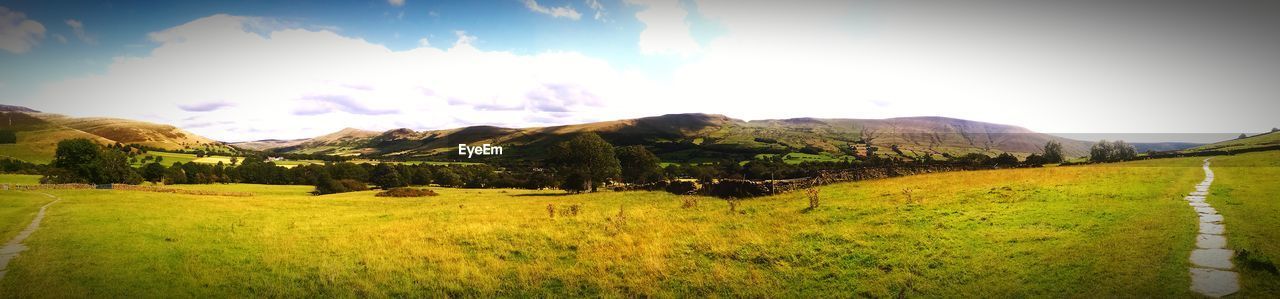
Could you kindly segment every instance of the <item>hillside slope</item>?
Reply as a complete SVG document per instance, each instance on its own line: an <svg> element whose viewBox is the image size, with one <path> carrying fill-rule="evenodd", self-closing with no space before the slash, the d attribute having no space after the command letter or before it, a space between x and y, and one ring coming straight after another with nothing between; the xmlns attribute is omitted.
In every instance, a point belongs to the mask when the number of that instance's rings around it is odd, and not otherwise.
<svg viewBox="0 0 1280 299"><path fill-rule="evenodd" d="M1037 153L1049 139L1061 142L1067 155L1078 156L1086 154L1090 143L1041 134L1020 127L940 117L913 117L875 120L861 119L816 119L810 118L746 121L710 114L671 114L660 116L572 125L515 129L487 126L419 132L406 129L398 129L371 136L365 132L356 135L351 129L299 142L282 143L274 151L290 153L362 154L419 158L453 158L458 144L491 144L503 146L508 149L504 154L517 158L541 156L549 144L580 132L590 132L598 134L615 145L645 145L668 161L704 161L724 158L747 159L758 154L780 154L803 151L833 157L848 157L873 155L914 159L928 155L936 158L971 153L997 154L1006 152L1022 155ZM253 143L247 145L263 149L264 143Z"/></svg>
<svg viewBox="0 0 1280 299"><path fill-rule="evenodd" d="M17 138L17 143L9 144L0 144L0 156L38 163L47 163L51 161L58 142L65 139L84 138L92 140L101 144L110 144L114 141L99 136L50 122L41 118L38 112L0 111L0 130L13 131Z"/></svg>
<svg viewBox="0 0 1280 299"><path fill-rule="evenodd" d="M1274 131L1272 132L1246 137L1247 138L1228 140L1219 142L1196 147L1185 151L1192 152L1216 150L1231 150L1229 151L1272 146L1280 146L1280 132Z"/></svg>
<svg viewBox="0 0 1280 299"><path fill-rule="evenodd" d="M45 119L57 124L92 134L123 144L136 144L169 150L178 150L209 147L218 148L223 147L220 142L182 130L173 126L124 119L110 118L76 118L57 115L47 115Z"/></svg>
<svg viewBox="0 0 1280 299"><path fill-rule="evenodd" d="M57 143L62 140L77 138L86 138L105 145L118 143L125 144L136 144L168 150L185 150L194 149L220 151L231 151L232 149L219 142L177 128L173 126L124 119L106 118L78 118L55 114L44 113L23 107L13 106L0 107L0 130L13 131L18 138L17 143L11 144L0 144L0 155L38 163L44 163L52 160Z"/></svg>

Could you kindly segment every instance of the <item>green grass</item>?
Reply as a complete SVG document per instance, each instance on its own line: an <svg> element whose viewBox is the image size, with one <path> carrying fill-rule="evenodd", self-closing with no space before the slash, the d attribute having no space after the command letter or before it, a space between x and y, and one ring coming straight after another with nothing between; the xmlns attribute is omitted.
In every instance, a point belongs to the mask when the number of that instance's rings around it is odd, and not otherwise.
<svg viewBox="0 0 1280 299"><path fill-rule="evenodd" d="M1235 250L1246 250L1261 260L1280 266L1280 151L1269 151L1230 156L1214 157L1211 161L1211 166L1215 173L1215 180L1211 188L1207 201L1224 216L1228 239L1228 247ZM1260 297L1273 296L1280 293L1280 275L1260 270L1244 268L1241 281L1245 297L1256 296ZM1243 264L1239 261L1234 261L1239 269Z"/></svg>
<svg viewBox="0 0 1280 299"><path fill-rule="evenodd" d="M742 201L732 214L726 201L700 197L697 208L681 209L681 197L659 192L607 192L577 196L548 191L437 189L441 196L409 199L376 198L371 191L314 197L305 186L217 185L179 187L255 192L258 196L244 198L95 190L49 191L65 199L51 207L43 227L26 242L32 248L13 261L10 272L0 283L0 295L23 297L325 297L514 296L805 297L841 294L850 296L981 297L1188 297L1188 259L1196 226L1195 214L1181 198L1201 177L1198 158L1130 162L1125 164L945 173L823 186L821 207L808 212L801 192ZM548 217L548 203L562 209L579 204L580 215ZM912 190L910 203L902 190Z"/></svg>
<svg viewBox="0 0 1280 299"><path fill-rule="evenodd" d="M0 191L0 244L7 242L30 223L38 211L40 207L54 200L39 193L10 191Z"/></svg>
<svg viewBox="0 0 1280 299"><path fill-rule="evenodd" d="M783 156L783 162L790 164L799 164L803 162L844 162L847 157L851 162L855 158L848 156L837 156L829 154L812 154L793 152L794 153L789 153ZM757 159L768 158L776 156L778 154L758 154L753 158ZM750 161L743 161L744 164Z"/></svg>
<svg viewBox="0 0 1280 299"><path fill-rule="evenodd" d="M48 153L42 152L34 148L32 144L0 144L0 157L6 157L33 163L44 164L50 163L52 160L52 155Z"/></svg>
<svg viewBox="0 0 1280 299"><path fill-rule="evenodd" d="M0 184L19 184L28 185L39 184L39 180L41 176L37 175L10 174L9 174L0 174Z"/></svg>

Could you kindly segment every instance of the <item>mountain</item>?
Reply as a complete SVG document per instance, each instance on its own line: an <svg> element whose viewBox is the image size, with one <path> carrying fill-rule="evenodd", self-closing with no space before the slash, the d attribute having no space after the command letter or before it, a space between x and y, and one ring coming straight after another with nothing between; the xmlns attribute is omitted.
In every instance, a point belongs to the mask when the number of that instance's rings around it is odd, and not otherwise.
<svg viewBox="0 0 1280 299"><path fill-rule="evenodd" d="M9 105L0 104L0 112L14 112L35 113L39 113L39 111L25 107Z"/></svg>
<svg viewBox="0 0 1280 299"><path fill-rule="evenodd" d="M201 149L220 151L231 151L224 144L177 128L173 126L131 120L110 118L78 118L55 114L45 113L23 107L4 105L0 110L0 131L13 131L17 137L17 143L9 144L0 144L0 156L6 156L34 162L49 162L52 158L58 142L65 139L86 138L101 144L136 144L168 150Z"/></svg>
<svg viewBox="0 0 1280 299"><path fill-rule="evenodd" d="M358 144L363 140L379 135L379 132L363 130L351 128L346 128L342 130L322 136L306 139L282 140L271 139L246 142L239 142L227 144L235 148L258 151L264 151L273 149L288 148L307 149L313 151L319 151L325 149L334 149Z"/></svg>
<svg viewBox="0 0 1280 299"><path fill-rule="evenodd" d="M476 145L486 143L505 147L504 155L513 158L543 156L548 145L579 132L593 132L616 145L645 145L667 161L708 161L722 158L748 159L758 154L780 154L800 152L838 157L873 154L913 159L929 155L940 157L970 153L996 154L1005 152L1023 155L1038 152L1049 139L1061 142L1068 156L1081 156L1086 154L1091 143L1037 133L1020 127L940 117L914 117L883 119L827 119L805 118L745 121L714 114L671 114L660 116L562 126L525 128L508 128L481 126L419 132L407 129L398 129L375 134L351 129L294 143L280 143L271 149L278 152L349 155L360 154L436 159L456 159L457 144ZM264 149L265 142L247 145Z"/></svg>

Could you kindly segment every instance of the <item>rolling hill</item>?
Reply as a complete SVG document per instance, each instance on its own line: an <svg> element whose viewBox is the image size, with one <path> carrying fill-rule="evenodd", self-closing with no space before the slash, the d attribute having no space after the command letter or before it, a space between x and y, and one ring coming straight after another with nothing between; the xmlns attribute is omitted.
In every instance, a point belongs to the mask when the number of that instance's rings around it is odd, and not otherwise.
<svg viewBox="0 0 1280 299"><path fill-rule="evenodd" d="M103 144L136 144L168 150L203 149L218 151L232 151L225 144L179 129L173 126L124 119L106 118L78 118L55 114L45 113L23 107L5 105L0 108L0 130L13 131L18 138L17 143L11 144L0 144L0 155L33 162L43 163L51 161L58 142L65 139L84 138Z"/></svg>
<svg viewBox="0 0 1280 299"><path fill-rule="evenodd" d="M1256 148L1280 146L1280 131L1273 131L1244 138L1228 140L1196 147L1186 150L1186 152L1194 152L1219 150L1234 151Z"/></svg>
<svg viewBox="0 0 1280 299"><path fill-rule="evenodd" d="M491 144L505 146L507 158L536 157L544 154L546 146L574 133L594 132L616 145L645 145L667 161L690 162L714 160L723 158L746 159L759 154L779 154L802 152L827 156L832 158L874 155L914 159L929 155L936 158L971 153L997 154L1006 152L1021 155L1037 153L1047 141L1056 140L1062 143L1067 155L1078 156L1086 154L1091 143L1037 133L1020 127L940 117L917 117L882 119L823 119L805 118L745 121L714 114L672 114L660 116L562 126L515 129L487 126L477 126L446 130L418 131L399 129L378 133L350 129L307 140L236 143L231 146L256 150L269 149L277 152L346 155L360 154L433 159L454 159L458 144Z"/></svg>

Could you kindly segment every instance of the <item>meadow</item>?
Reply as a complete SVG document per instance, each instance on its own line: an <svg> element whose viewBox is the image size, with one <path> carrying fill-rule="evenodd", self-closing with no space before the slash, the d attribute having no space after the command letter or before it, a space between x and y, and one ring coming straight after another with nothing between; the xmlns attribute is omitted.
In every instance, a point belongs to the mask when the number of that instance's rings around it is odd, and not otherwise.
<svg viewBox="0 0 1280 299"><path fill-rule="evenodd" d="M653 192L605 192L570 196L557 191L434 188L441 196L422 198L382 198L363 192L310 197L308 186L194 185L176 187L256 193L246 198L99 190L46 191L64 199L50 207L41 229L25 242L31 249L16 258L0 285L0 297L256 297L559 296L899 297L1190 297L1187 257L1194 244L1197 217L1181 197L1203 178L1198 157L1100 165L943 173L821 186L819 208L809 209L803 192L736 201ZM1280 169L1280 154L1272 152L1214 158L1218 178L1210 199L1226 217L1231 244L1276 261L1277 209L1275 176ZM7 204L0 206L0 233L25 225L34 209L49 199L28 192L0 191ZM1244 271L1242 296L1275 295L1277 276L1264 271ZM15 205L8 198L26 198Z"/></svg>

